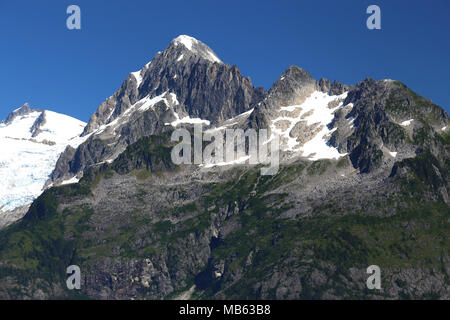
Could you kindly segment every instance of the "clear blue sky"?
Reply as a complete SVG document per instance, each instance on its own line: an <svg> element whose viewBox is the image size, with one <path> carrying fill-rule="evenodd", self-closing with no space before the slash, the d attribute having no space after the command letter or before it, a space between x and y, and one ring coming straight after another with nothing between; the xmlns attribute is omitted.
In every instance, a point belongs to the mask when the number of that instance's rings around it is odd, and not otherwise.
<svg viewBox="0 0 450 320"><path fill-rule="evenodd" d="M450 0L410 1L399 0L379 1L351 0L308 1L294 0L258 1L245 0L209 1L139 0L116 1L90 0L42 0L38 1L0 0L0 119L4 119L12 109L28 102L34 107L48 108L86 121L104 99L113 94L130 72L138 70L152 58L156 52L164 49L171 40L180 34L190 35L208 44L224 62L237 65L243 74L252 78L254 85L268 88L289 65L297 65L307 70L317 79L324 77L353 85L367 77L377 79L390 78L400 80L420 94L429 98L449 111L450 103L450 18ZM82 30L70 32L66 27L66 8L71 4L80 5L82 17ZM382 30L369 31L366 27L366 8L371 4L380 5L382 13Z"/></svg>

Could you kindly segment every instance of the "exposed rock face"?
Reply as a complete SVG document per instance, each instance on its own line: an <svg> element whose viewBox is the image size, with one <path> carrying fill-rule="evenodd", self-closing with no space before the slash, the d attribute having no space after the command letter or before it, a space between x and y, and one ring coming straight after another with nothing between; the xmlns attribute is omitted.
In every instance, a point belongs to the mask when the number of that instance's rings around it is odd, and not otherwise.
<svg viewBox="0 0 450 320"><path fill-rule="evenodd" d="M3 212L3 210L0 214L0 229L2 229L21 219L27 212L30 206L31 205L26 205L7 211Z"/></svg>
<svg viewBox="0 0 450 320"><path fill-rule="evenodd" d="M324 78L321 78L317 83L317 89L325 93L329 91L331 87L331 83L328 79Z"/></svg>
<svg viewBox="0 0 450 320"><path fill-rule="evenodd" d="M282 74L269 91L268 96L256 106L254 112L249 116L248 127L257 128L270 128L272 120L280 116L285 116L284 112L279 109L283 106L300 105L309 96L314 92L316 85L315 81L308 72L296 66L291 66ZM298 110L293 114L294 118L298 113Z"/></svg>
<svg viewBox="0 0 450 320"><path fill-rule="evenodd" d="M318 133L319 133L322 128L321 124L316 123L309 126L306 123L306 121L301 121L297 123L296 123L292 129L289 134L291 137L296 138L298 142L302 145L306 142L312 139Z"/></svg>
<svg viewBox="0 0 450 320"><path fill-rule="evenodd" d="M315 89L315 81L308 72L296 66L290 66L273 85L269 92L268 97L258 105L251 117L254 118L260 117L273 118L278 114L280 106L300 105Z"/></svg>
<svg viewBox="0 0 450 320"><path fill-rule="evenodd" d="M317 89L323 92L329 92L331 96L332 95L339 95L352 89L352 87L341 83L336 80L331 83L328 79L322 78L317 82L316 87Z"/></svg>
<svg viewBox="0 0 450 320"><path fill-rule="evenodd" d="M315 90L315 81L308 72L296 66L290 66L275 83L269 91L270 103L274 105L275 104L283 106L299 105Z"/></svg>
<svg viewBox="0 0 450 320"><path fill-rule="evenodd" d="M382 151L383 147L397 154L398 159L412 157L426 145L435 151L431 141L417 139L417 134L427 131L426 135L440 132L442 127L448 122L448 116L442 109L414 93L401 83L390 80L382 80L377 82L372 79L366 79L349 92L344 105L353 105L351 110L347 107L338 112L332 124L338 128L333 134L330 143L342 151L349 152L354 166L365 172L372 171L381 165L383 157ZM415 123L407 126L401 124L410 119L415 119ZM352 131L343 122L344 118L351 121ZM440 152L436 150L435 155L439 156Z"/></svg>
<svg viewBox="0 0 450 320"><path fill-rule="evenodd" d="M36 120L30 130L34 139L36 137L42 132L41 127L41 126L45 125L46 121L45 112L44 110Z"/></svg>

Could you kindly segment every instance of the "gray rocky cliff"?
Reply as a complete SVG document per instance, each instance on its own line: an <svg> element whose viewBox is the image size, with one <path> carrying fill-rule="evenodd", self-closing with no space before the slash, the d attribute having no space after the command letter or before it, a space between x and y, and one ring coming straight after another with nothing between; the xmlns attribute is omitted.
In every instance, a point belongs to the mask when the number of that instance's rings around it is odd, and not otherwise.
<svg viewBox="0 0 450 320"><path fill-rule="evenodd" d="M364 172L369 172L382 165L383 158L389 157L388 152L395 153L397 160L414 156L426 147L436 151L435 156L440 153L432 141L435 134L439 134L448 122L448 116L445 111L428 100L421 97L413 92L400 82L389 80L376 81L372 79L367 79L357 84L348 94L344 104L351 106L337 112L333 125L337 127L329 142L339 149L349 153L354 166ZM341 125L345 120L352 121L353 129L348 131L348 126Z"/></svg>

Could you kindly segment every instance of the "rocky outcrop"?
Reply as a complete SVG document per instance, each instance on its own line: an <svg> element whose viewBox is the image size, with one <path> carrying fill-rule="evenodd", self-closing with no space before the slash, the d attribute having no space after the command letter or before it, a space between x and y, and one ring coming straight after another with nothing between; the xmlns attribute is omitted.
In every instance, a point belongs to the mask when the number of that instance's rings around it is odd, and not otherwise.
<svg viewBox="0 0 450 320"><path fill-rule="evenodd" d="M31 113L31 109L28 103L25 103L24 105L10 113L5 120L1 121L1 123L7 125L11 123L15 118L21 116Z"/></svg>
<svg viewBox="0 0 450 320"><path fill-rule="evenodd" d="M308 72L296 66L290 66L279 78L270 89L266 98L255 106L255 110L250 116L248 122L248 127L255 128L270 128L271 121L280 115L280 106L300 105L315 89L315 81Z"/></svg>
<svg viewBox="0 0 450 320"><path fill-rule="evenodd" d="M21 219L27 212L30 206L29 204L7 211L0 211L0 229L2 229Z"/></svg>
<svg viewBox="0 0 450 320"><path fill-rule="evenodd" d="M42 132L41 127L41 126L45 125L46 121L46 115L45 111L43 111L33 124L30 130L31 133L33 138L36 137Z"/></svg>
<svg viewBox="0 0 450 320"><path fill-rule="evenodd" d="M414 93L401 83L390 80L376 81L372 79L366 79L349 92L344 103L347 106L351 104L351 110L347 107L336 114L334 124L337 128L329 142L339 149L349 153L354 166L362 172L370 172L382 165L384 156L382 149L385 148L395 153L398 160L414 156L418 152L426 148L436 149L432 142L434 135L440 132L442 127L448 123L448 116L443 109L436 106L427 100ZM348 130L348 126L342 123L344 118L351 121L352 130ZM411 125L407 122L414 118L416 122ZM441 152L436 151L436 156Z"/></svg>
<svg viewBox="0 0 450 320"><path fill-rule="evenodd" d="M331 83L328 79L324 78L321 78L316 84L316 89L326 93L327 92L331 95L340 95L351 90L353 87L341 83L336 80Z"/></svg>

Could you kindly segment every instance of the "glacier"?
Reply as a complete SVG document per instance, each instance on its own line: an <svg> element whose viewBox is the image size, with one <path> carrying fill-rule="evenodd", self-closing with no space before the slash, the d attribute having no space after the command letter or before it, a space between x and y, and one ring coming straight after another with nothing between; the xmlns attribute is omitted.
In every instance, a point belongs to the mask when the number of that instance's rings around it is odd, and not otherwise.
<svg viewBox="0 0 450 320"><path fill-rule="evenodd" d="M29 105L26 104L20 108L14 110L7 119L0 123L0 171L0 214L28 205L43 192L44 186L51 174L60 155L68 145L75 148L85 140L79 136L87 124L69 116L46 110L29 109Z"/></svg>

